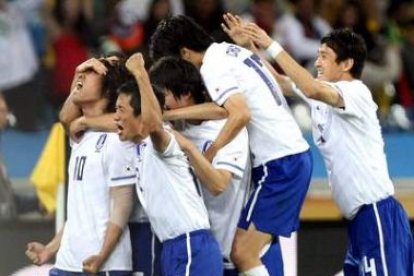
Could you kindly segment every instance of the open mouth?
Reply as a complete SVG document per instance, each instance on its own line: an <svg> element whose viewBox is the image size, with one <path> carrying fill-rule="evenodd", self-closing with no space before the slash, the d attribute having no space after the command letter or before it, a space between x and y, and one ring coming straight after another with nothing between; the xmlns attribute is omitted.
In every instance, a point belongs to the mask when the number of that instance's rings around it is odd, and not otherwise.
<svg viewBox="0 0 414 276"><path fill-rule="evenodd" d="M76 89L79 90L83 87L83 83L81 81L77 81L79 82L76 82Z"/></svg>
<svg viewBox="0 0 414 276"><path fill-rule="evenodd" d="M123 126L118 123L117 124L117 133L120 135L124 129Z"/></svg>

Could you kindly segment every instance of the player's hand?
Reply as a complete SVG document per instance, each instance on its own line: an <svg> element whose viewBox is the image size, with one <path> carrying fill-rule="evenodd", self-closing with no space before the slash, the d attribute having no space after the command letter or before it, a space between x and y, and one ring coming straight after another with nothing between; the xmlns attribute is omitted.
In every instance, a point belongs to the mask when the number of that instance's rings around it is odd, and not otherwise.
<svg viewBox="0 0 414 276"><path fill-rule="evenodd" d="M87 72L85 71L92 70L101 75L105 75L107 73L107 69L105 65L98 59L94 58L90 58L92 59L89 59L77 66L76 71L76 73Z"/></svg>
<svg viewBox="0 0 414 276"><path fill-rule="evenodd" d="M180 148L185 152L187 152L195 148L195 145L188 139L178 132L174 130L171 130L171 131L174 135L178 144L179 144Z"/></svg>
<svg viewBox="0 0 414 276"><path fill-rule="evenodd" d="M214 142L204 153L204 157L211 162L214 158L218 151L217 147L216 149Z"/></svg>
<svg viewBox="0 0 414 276"><path fill-rule="evenodd" d="M136 77L141 77L145 72L146 74L145 66L145 62L142 54L140 53L136 53L129 57L125 64L127 69Z"/></svg>
<svg viewBox="0 0 414 276"><path fill-rule="evenodd" d="M40 243L36 242L31 242L27 244L27 249L25 252L26 256L31 260L33 264L37 265L41 265L45 263L52 258L53 254L46 246Z"/></svg>
<svg viewBox="0 0 414 276"><path fill-rule="evenodd" d="M90 273L97 273L104 262L104 259L99 255L92 255L83 261L83 272Z"/></svg>
<svg viewBox="0 0 414 276"><path fill-rule="evenodd" d="M87 127L85 123L84 122L85 118L83 116L76 119L72 122L71 123L69 127L69 134L72 140L76 142L77 143L79 143L84 133L87 129Z"/></svg>
<svg viewBox="0 0 414 276"><path fill-rule="evenodd" d="M226 13L223 15L224 23L221 23L221 26L224 32L238 45L243 47L248 48L252 45L252 40L245 34L243 30L243 26L244 24L239 16L231 14L232 13Z"/></svg>
<svg viewBox="0 0 414 276"><path fill-rule="evenodd" d="M258 45L264 49L268 48L272 42L273 41L266 32L254 23L249 23L244 26L243 27L243 32Z"/></svg>

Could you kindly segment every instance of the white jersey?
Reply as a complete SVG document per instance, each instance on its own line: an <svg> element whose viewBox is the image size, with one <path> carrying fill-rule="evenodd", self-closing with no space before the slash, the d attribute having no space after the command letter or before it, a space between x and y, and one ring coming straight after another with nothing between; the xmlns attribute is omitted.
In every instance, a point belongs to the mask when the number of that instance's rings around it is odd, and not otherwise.
<svg viewBox="0 0 414 276"><path fill-rule="evenodd" d="M197 190L196 181L195 177L192 173L187 157L183 152L172 134L168 132L171 137L169 144L164 152L160 153L155 150L151 140L147 139L136 146L136 168L138 180L137 183L137 193L141 203L144 208L153 229L158 238L163 242L166 240L175 238L183 234L202 229L210 229L207 211L203 203L201 196Z"/></svg>
<svg viewBox="0 0 414 276"><path fill-rule="evenodd" d="M291 113L283 96L280 88L270 72L258 57L248 50L225 42L219 44L213 43L206 51L200 71L208 91L213 101L222 106L229 97L237 93L242 93L251 112L251 119L247 126L249 137L253 166L257 167L269 161L306 151L309 147Z"/></svg>
<svg viewBox="0 0 414 276"><path fill-rule="evenodd" d="M249 154L248 137L246 129L242 129L242 131L228 144L218 151L212 162L213 166L217 169L222 169L231 172L233 175L232 181L225 191L221 195L217 196L212 195L204 185L202 185L203 196L209 215L212 231L220 246L223 256L230 261L230 255L232 244L237 227L241 211L247 201L249 195L251 168ZM203 122L199 125L187 124L182 133L196 145L204 153L215 139L224 125L225 120L212 120Z"/></svg>
<svg viewBox="0 0 414 276"><path fill-rule="evenodd" d="M68 188L67 211L67 220L65 224L61 243L56 260L56 267L62 270L76 272L82 272L82 262L89 256L98 254L102 247L110 213L110 187L125 185L132 185L136 183L136 175L134 171L134 144L121 142L117 134L87 131L79 144L72 143L72 151L68 168L69 183ZM116 270L132 270L131 249L129 231L127 226L118 243L109 257L102 267L101 271Z"/></svg>
<svg viewBox="0 0 414 276"><path fill-rule="evenodd" d="M371 92L359 79L352 81L342 81L335 83L331 83L339 92L342 96L345 104L345 109L333 107L319 101L310 100L312 112L313 132L313 138L321 153L324 158L328 176L334 198L345 217L352 218L362 205L376 202L394 194L394 188L389 177L380 126L376 113L377 106L372 99Z"/></svg>

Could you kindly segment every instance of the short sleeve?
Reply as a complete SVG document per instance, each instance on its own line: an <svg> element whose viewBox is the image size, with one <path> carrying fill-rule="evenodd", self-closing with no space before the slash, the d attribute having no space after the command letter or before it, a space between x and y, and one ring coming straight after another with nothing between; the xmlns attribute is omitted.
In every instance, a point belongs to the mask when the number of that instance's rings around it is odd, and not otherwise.
<svg viewBox="0 0 414 276"><path fill-rule="evenodd" d="M366 97L370 97L369 90L363 85L358 82L346 82L329 83L331 86L335 88L342 97L344 102L344 108L333 108L334 111L340 115L345 115L357 117L363 117L364 111L368 106L367 106L371 101L367 101Z"/></svg>
<svg viewBox="0 0 414 276"><path fill-rule="evenodd" d="M202 66L201 71L200 71L205 85L212 100L219 105L222 106L229 97L233 95L241 92L238 82L232 73L232 69L228 62L222 59L222 64L215 62L210 62Z"/></svg>
<svg viewBox="0 0 414 276"><path fill-rule="evenodd" d="M133 143L120 141L118 137L110 136L108 140L106 157L107 169L111 187L117 186L128 185L132 185L136 183L136 176L134 166L134 153L135 147Z"/></svg>
<svg viewBox="0 0 414 276"><path fill-rule="evenodd" d="M235 138L232 142L228 144L219 150L213 160L212 165L217 169L223 169L231 172L234 176L238 178L242 178L245 172L246 164L248 162L249 150L248 143L247 132L244 128Z"/></svg>

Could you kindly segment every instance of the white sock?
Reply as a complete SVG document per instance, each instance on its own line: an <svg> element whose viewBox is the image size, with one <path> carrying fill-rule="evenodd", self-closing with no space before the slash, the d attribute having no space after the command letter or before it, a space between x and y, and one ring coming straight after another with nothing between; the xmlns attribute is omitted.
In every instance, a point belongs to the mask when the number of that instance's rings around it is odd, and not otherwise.
<svg viewBox="0 0 414 276"><path fill-rule="evenodd" d="M269 276L269 272L268 271L264 265L260 265L260 266L255 267L243 272L241 275L246 276Z"/></svg>

